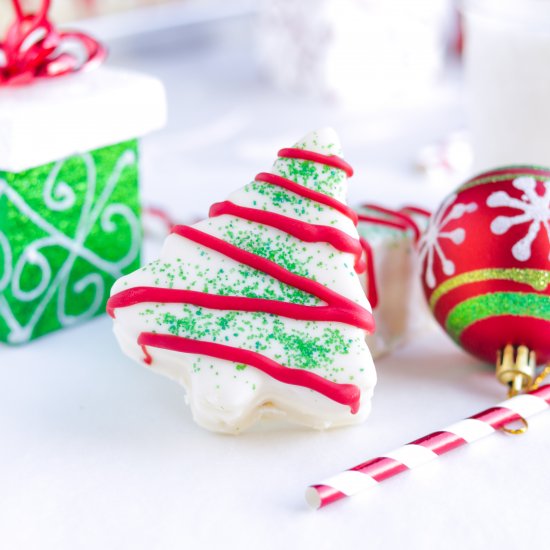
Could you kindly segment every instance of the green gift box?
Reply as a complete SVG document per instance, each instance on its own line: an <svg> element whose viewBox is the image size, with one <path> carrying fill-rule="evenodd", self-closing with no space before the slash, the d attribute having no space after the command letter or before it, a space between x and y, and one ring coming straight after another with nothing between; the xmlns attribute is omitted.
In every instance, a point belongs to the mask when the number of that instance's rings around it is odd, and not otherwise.
<svg viewBox="0 0 550 550"><path fill-rule="evenodd" d="M37 337L103 313L111 286L119 277L136 269L140 263L141 231L138 185L139 179L138 138L163 125L165 117L164 91L160 82L148 76L105 68L100 68L91 72L35 82L25 87L0 88L0 341L12 344L24 343Z"/></svg>

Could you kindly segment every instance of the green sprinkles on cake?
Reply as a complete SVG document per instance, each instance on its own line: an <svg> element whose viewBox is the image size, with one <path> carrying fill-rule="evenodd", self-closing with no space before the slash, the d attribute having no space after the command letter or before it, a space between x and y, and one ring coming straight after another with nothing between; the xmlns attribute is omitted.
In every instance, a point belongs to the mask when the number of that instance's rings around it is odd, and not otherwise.
<svg viewBox="0 0 550 550"><path fill-rule="evenodd" d="M333 363L336 355L345 355L349 353L352 340L346 338L334 323L319 329L319 323L304 322L302 329L290 328L276 315L255 312L253 313L232 311L220 312L184 304L177 306L178 313L166 312L152 313L145 322L159 333L167 333L182 337L235 345L261 353L274 348L280 351L273 356L279 361L291 368L312 369L323 370L329 378L333 373Z"/></svg>

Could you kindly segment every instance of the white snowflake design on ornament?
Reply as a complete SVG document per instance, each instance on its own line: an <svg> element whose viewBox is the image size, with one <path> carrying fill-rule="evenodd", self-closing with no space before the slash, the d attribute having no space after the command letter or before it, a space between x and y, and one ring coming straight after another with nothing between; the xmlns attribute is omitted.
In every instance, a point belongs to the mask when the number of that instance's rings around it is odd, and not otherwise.
<svg viewBox="0 0 550 550"><path fill-rule="evenodd" d="M419 265L423 265L426 260L425 281L429 288L434 288L436 285L436 280L434 272L434 264L436 256L441 261L443 272L449 276L454 274L456 269L455 263L445 256L440 244L440 240L445 239L452 241L455 245L459 245L463 243L466 237L466 230L460 226L450 231L444 230L451 221L460 219L466 214L474 212L478 207L476 203L457 203L447 212L450 205L455 201L457 195L456 193L449 196L443 203L441 207L432 218L427 229L419 243Z"/></svg>
<svg viewBox="0 0 550 550"><path fill-rule="evenodd" d="M520 199L514 198L504 191L496 191L487 198L487 205L494 208L501 207L508 207L522 211L521 214L510 216L497 216L490 225L491 232L496 235L501 235L507 232L511 227L525 223L530 222L526 235L514 244L511 250L513 257L519 261L526 261L531 258L532 244L540 232L541 228L545 228L549 241L550 239L550 180L544 182L545 190L544 195L539 195L536 190L537 183L534 177L526 176L517 178L511 183L515 188L524 191Z"/></svg>

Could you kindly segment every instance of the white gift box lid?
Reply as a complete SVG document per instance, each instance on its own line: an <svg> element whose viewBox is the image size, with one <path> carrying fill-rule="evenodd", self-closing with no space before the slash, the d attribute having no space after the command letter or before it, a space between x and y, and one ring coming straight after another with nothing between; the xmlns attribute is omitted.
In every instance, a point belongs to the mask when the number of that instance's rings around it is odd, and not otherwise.
<svg viewBox="0 0 550 550"><path fill-rule="evenodd" d="M105 67L101 67L94 70L55 78L38 80L29 85L14 87L0 87L0 171L18 172L73 155L139 137L164 125L166 117L166 99L163 85L159 80L148 75Z"/></svg>

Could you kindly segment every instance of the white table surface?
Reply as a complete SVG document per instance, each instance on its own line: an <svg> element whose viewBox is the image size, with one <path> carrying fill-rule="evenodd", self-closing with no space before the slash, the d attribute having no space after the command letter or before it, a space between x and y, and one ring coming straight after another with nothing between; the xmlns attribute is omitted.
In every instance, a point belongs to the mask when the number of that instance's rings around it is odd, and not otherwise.
<svg viewBox="0 0 550 550"><path fill-rule="evenodd" d="M119 352L108 318L102 317L75 328L57 333L20 348L0 347L0 547L9 550L260 548L264 550L287 548L484 549L547 548L547 520L550 510L546 469L550 452L550 413L534 417L528 434L517 438L498 434L455 451L430 464L387 481L363 495L315 512L308 509L302 496L306 486L501 401L505 394L488 369L459 350L438 330L425 334L377 363L379 378L372 415L363 426L326 432L292 429L256 431L237 437L210 434L193 424L180 387L129 360ZM114 44L112 61L161 75L167 85L171 119L167 129L143 141L144 199L168 209L173 216L184 220L205 212L209 204L270 166L276 152L316 126L331 124L340 132L347 158L357 169L350 190L351 201L381 200L394 205L410 200L429 206L436 204L448 189L425 182L410 168L419 147L464 124L456 88L444 83L424 105L359 116L316 102L276 94L258 78L245 23L233 22L206 39L190 32L178 40L192 46L192 54L168 53L173 36L149 37L143 45Z"/></svg>

